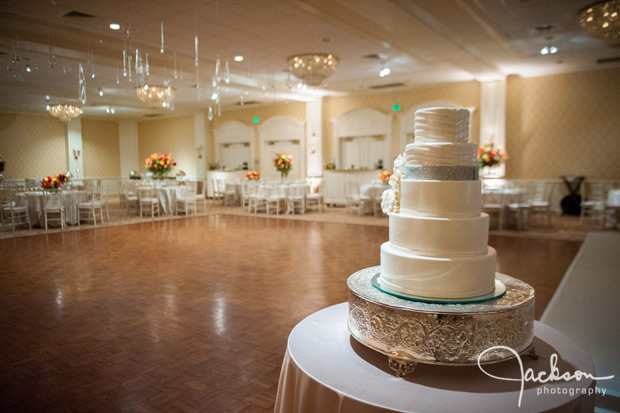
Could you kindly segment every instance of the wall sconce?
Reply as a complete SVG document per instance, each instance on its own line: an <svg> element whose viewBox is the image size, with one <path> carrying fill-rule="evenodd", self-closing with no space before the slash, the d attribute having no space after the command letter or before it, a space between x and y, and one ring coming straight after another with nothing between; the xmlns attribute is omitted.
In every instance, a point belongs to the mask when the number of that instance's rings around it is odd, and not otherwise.
<svg viewBox="0 0 620 413"><path fill-rule="evenodd" d="M195 148L196 154L198 159L202 159L202 152L201 154L203 147L202 145L196 145Z"/></svg>
<svg viewBox="0 0 620 413"><path fill-rule="evenodd" d="M77 149L74 148L72 151L73 151L73 155L75 160L78 160L81 153L81 151Z"/></svg>

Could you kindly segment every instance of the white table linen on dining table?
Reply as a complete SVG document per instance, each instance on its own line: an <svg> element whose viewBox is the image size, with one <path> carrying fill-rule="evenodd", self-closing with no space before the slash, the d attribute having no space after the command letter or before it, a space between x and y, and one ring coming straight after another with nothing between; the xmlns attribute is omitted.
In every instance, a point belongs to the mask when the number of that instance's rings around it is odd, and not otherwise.
<svg viewBox="0 0 620 413"><path fill-rule="evenodd" d="M31 224L34 226L45 227L44 207L45 195L43 191L29 191L17 194L17 204L27 206L30 217ZM65 209L65 222L69 225L77 225L79 217L78 210L78 204L86 200L87 196L87 191L77 190L61 191L61 193Z"/></svg>
<svg viewBox="0 0 620 413"><path fill-rule="evenodd" d="M592 411L594 407L594 395L587 396L573 391L594 388L594 380L583 378L579 381L559 381L547 385L557 391L552 394L538 394L546 385L542 383L526 383L520 409L518 405L520 383L497 380L485 375L477 366L439 366L419 363L414 372L403 378L397 378L389 368L387 357L364 346L353 339L347 328L347 303L342 303L316 312L300 322L290 334L279 381L275 407L275 413L316 412L380 412L393 411L412 412L449 411L472 412L490 411L515 412L544 411ZM531 368L536 372L549 372L551 354L556 353L559 357L557 366L562 372L578 370L594 374L594 365L584 350L562 333L539 322L535 322L534 331L538 360L523 358L524 369ZM485 370L500 377L519 377L519 364L514 360L484 366ZM559 394L557 389L567 392Z"/></svg>
<svg viewBox="0 0 620 413"><path fill-rule="evenodd" d="M372 202L362 202L365 200L372 201L370 200L376 199L381 200L382 195L385 190L390 189L390 186L385 184L365 184L360 186L360 192L361 208L363 208L362 213L367 214L373 214L373 206Z"/></svg>
<svg viewBox="0 0 620 413"><path fill-rule="evenodd" d="M171 215L175 213L176 200L179 195L182 186L163 186L155 188L155 193L158 200L159 206L160 215Z"/></svg>

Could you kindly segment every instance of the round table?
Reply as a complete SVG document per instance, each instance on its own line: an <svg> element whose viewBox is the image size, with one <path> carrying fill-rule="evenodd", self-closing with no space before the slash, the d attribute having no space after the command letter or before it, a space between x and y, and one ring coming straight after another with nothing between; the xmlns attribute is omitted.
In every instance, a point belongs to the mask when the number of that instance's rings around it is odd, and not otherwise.
<svg viewBox="0 0 620 413"><path fill-rule="evenodd" d="M29 191L17 194L17 204L27 206L29 213L32 226L45 227L44 208L44 192L40 191ZM82 190L66 190L60 192L63 199L63 204L65 208L65 220L68 225L78 225L78 204L87 199L87 192Z"/></svg>
<svg viewBox="0 0 620 413"><path fill-rule="evenodd" d="M545 384L526 382L519 409L520 382L498 380L488 376L476 366L457 367L419 364L413 374L398 379L388 367L387 357L360 344L351 337L347 328L347 303L342 303L322 310L309 316L298 324L290 334L281 373L276 401L275 412L368 412L395 411L438 412L483 412L487 411L516 412L528 412L555 409L563 411L594 411L594 396L580 393L594 390L594 380L588 379L568 382L558 381ZM558 355L557 367L560 375L568 371L571 375L577 370L594 375L594 365L586 353L561 332L536 321L535 326L535 343L538 360L522 358L524 371L531 368L536 375L545 372L545 378L551 370L550 357L554 352ZM521 378L519 362L514 359L482 366L487 373L506 378Z"/></svg>

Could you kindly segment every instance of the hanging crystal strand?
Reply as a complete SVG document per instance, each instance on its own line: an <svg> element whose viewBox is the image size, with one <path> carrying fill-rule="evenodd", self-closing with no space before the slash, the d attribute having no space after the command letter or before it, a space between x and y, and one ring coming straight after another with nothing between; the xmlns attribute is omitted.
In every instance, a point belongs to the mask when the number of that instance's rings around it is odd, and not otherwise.
<svg viewBox="0 0 620 413"><path fill-rule="evenodd" d="M94 52L91 48L90 51L90 58L91 74L91 78L93 78L94 79L96 75L95 76L94 63Z"/></svg>
<svg viewBox="0 0 620 413"><path fill-rule="evenodd" d="M135 55L135 67L134 69L137 76L139 73L139 50L136 46Z"/></svg>
<svg viewBox="0 0 620 413"><path fill-rule="evenodd" d="M49 59L49 67L50 69L54 69L57 63L57 59L55 55L54 44L54 38L52 33L49 49L50 56Z"/></svg>
<svg viewBox="0 0 620 413"><path fill-rule="evenodd" d="M225 83L228 84L230 83L230 74L228 58L225 63L225 67L224 78Z"/></svg>
<svg viewBox="0 0 620 413"><path fill-rule="evenodd" d="M173 77L176 81L178 78L177 68L176 61L176 51L174 51L173 54L174 68Z"/></svg>
<svg viewBox="0 0 620 413"><path fill-rule="evenodd" d="M222 79L221 74L221 63L219 57L219 55L216 60L215 77L216 83L218 84L220 83Z"/></svg>
<svg viewBox="0 0 620 413"><path fill-rule="evenodd" d="M198 37L196 34L195 39L195 57L196 77L196 88L200 89L199 78L199 68L198 49Z"/></svg>
<svg viewBox="0 0 620 413"><path fill-rule="evenodd" d="M132 56L130 55L129 54L127 58L128 60L128 68L129 66L128 75L128 79L131 84L132 81L132 74L131 70L132 60Z"/></svg>
<svg viewBox="0 0 620 413"><path fill-rule="evenodd" d="M118 63L116 63L116 84L118 85L120 84L119 71Z"/></svg>
<svg viewBox="0 0 620 413"><path fill-rule="evenodd" d="M21 53L19 40L19 36L17 35L16 34L16 39L15 50L14 55L15 61L21 61L22 59Z"/></svg>
<svg viewBox="0 0 620 413"><path fill-rule="evenodd" d="M123 77L127 77L127 54L125 48L123 51Z"/></svg>
<svg viewBox="0 0 620 413"><path fill-rule="evenodd" d="M146 63L145 67L146 75L147 79L150 75L149 68L148 51L146 54Z"/></svg>
<svg viewBox="0 0 620 413"><path fill-rule="evenodd" d="M213 108L211 104L210 103L208 110L208 118L210 121L213 120Z"/></svg>
<svg viewBox="0 0 620 413"><path fill-rule="evenodd" d="M164 52L164 25L162 20L161 25L161 42L160 53L163 54Z"/></svg>
<svg viewBox="0 0 620 413"><path fill-rule="evenodd" d="M82 104L84 104L87 102L86 87L86 82L84 74L83 67L81 63L79 63L78 71L79 83L79 90L78 88L79 95L79 99Z"/></svg>
<svg viewBox="0 0 620 413"><path fill-rule="evenodd" d="M240 106L243 107L244 105L244 96L242 95L240 95Z"/></svg>

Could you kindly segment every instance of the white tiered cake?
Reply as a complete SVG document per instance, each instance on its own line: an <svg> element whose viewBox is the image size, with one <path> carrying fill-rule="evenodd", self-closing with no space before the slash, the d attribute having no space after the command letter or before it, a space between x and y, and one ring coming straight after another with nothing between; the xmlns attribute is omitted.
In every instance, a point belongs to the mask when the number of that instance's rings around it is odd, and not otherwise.
<svg viewBox="0 0 620 413"><path fill-rule="evenodd" d="M469 111L465 109L433 108L416 111L415 116L415 142L406 146L405 155L400 156L395 163L395 174L391 183L394 189L384 197L384 209L389 205L389 241L381 246L381 272L379 283L381 290L409 297L436 300L472 300L493 294L495 290L496 251L487 245L488 239L489 217L480 210L481 185L478 179L476 157L476 144L468 143L469 127Z"/></svg>

